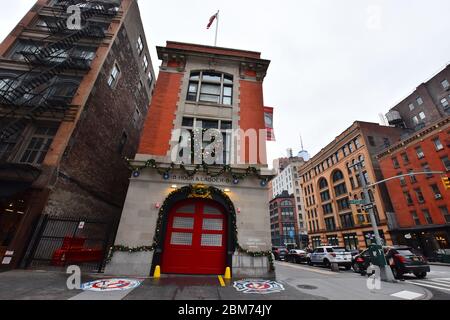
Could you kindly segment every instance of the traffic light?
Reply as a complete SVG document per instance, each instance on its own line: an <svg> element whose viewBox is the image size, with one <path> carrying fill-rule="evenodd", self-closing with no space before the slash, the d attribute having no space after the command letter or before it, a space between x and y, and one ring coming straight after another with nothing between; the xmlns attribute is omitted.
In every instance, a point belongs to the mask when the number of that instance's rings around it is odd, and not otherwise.
<svg viewBox="0 0 450 320"><path fill-rule="evenodd" d="M450 178L448 177L444 177L443 176L442 181L446 190L449 190L450 188Z"/></svg>

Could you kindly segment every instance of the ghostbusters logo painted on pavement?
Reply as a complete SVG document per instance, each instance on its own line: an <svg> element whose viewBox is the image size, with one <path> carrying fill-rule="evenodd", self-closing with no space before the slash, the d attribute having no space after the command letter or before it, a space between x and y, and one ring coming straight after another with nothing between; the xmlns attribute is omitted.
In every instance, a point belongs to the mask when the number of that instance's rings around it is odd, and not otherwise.
<svg viewBox="0 0 450 320"><path fill-rule="evenodd" d="M246 280L236 281L233 286L238 292L249 294L266 294L277 293L285 290L283 285L275 281L259 279L244 279Z"/></svg>
<svg viewBox="0 0 450 320"><path fill-rule="evenodd" d="M112 291L118 291L129 290L137 288L141 283L141 281L132 279L102 279L104 280L99 280L83 284L81 289L87 291L105 292Z"/></svg>

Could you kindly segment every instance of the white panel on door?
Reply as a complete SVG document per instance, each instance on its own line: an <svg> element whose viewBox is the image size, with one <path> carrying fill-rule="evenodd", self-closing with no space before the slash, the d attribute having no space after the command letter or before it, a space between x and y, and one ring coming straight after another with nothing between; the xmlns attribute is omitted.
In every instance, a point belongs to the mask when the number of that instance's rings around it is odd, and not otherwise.
<svg viewBox="0 0 450 320"><path fill-rule="evenodd" d="M178 229L193 229L194 225L194 218L180 217L175 217L174 220L173 224L173 228Z"/></svg>
<svg viewBox="0 0 450 320"><path fill-rule="evenodd" d="M204 214L218 215L222 215L222 212L218 209L214 207L208 206L206 205L204 208Z"/></svg>
<svg viewBox="0 0 450 320"><path fill-rule="evenodd" d="M208 247L221 247L222 245L222 235L214 234L202 234L202 237L201 246Z"/></svg>
<svg viewBox="0 0 450 320"><path fill-rule="evenodd" d="M221 219L204 219L203 222L203 230L212 231L222 231L223 229L223 220Z"/></svg>
<svg viewBox="0 0 450 320"><path fill-rule="evenodd" d="M191 246L192 244L192 233L179 233L173 232L171 236L171 244L174 245L180 245Z"/></svg>
<svg viewBox="0 0 450 320"><path fill-rule="evenodd" d="M175 212L180 213L184 213L191 214L195 213L195 204L191 204L189 205L183 206L176 210L178 211Z"/></svg>

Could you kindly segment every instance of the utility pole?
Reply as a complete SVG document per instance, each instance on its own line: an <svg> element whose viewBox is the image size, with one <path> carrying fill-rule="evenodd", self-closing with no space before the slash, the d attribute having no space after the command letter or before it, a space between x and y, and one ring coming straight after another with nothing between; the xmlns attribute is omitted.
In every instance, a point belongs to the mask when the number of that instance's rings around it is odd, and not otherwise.
<svg viewBox="0 0 450 320"><path fill-rule="evenodd" d="M358 172L360 183L363 190L364 195L365 199L364 203L366 212L368 211L370 218L377 245L382 246L383 244L379 232L378 227L373 208L373 204L370 198L368 186L363 173L363 162L359 162L354 164L352 167L356 167ZM385 266L380 267L381 275L381 280L388 282L396 282L391 269L387 262Z"/></svg>

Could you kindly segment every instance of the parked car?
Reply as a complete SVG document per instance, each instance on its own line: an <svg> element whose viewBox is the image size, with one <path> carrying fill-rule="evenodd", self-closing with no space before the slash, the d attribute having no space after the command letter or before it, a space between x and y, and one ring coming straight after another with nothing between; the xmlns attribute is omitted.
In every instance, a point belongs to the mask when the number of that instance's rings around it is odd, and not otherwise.
<svg viewBox="0 0 450 320"><path fill-rule="evenodd" d="M338 266L344 266L348 270L350 270L352 265L352 256L350 252L345 248L341 247L329 246L317 247L314 251L313 251L308 259L308 265L314 265L319 264L324 266L329 267L334 263L338 264Z"/></svg>
<svg viewBox="0 0 450 320"><path fill-rule="evenodd" d="M367 270L371 263L370 255L369 250L365 250L359 254L354 256L352 262L352 267L354 271L354 272L359 273L363 275L365 275Z"/></svg>
<svg viewBox="0 0 450 320"><path fill-rule="evenodd" d="M306 263L307 261L307 257L308 255L306 251L297 249L293 249L291 250L290 250L286 258L286 261L296 263Z"/></svg>
<svg viewBox="0 0 450 320"><path fill-rule="evenodd" d="M284 247L273 247L272 250L272 252L274 256L275 260L283 261L285 260L288 253L288 250Z"/></svg>
<svg viewBox="0 0 450 320"><path fill-rule="evenodd" d="M421 279L425 278L430 271L430 267L427 261L424 256L419 253L414 251L411 247L401 246L395 246L391 247L387 247L385 253L386 251L386 258L389 265L390 265L395 278L402 278L404 274L414 274L417 278Z"/></svg>

